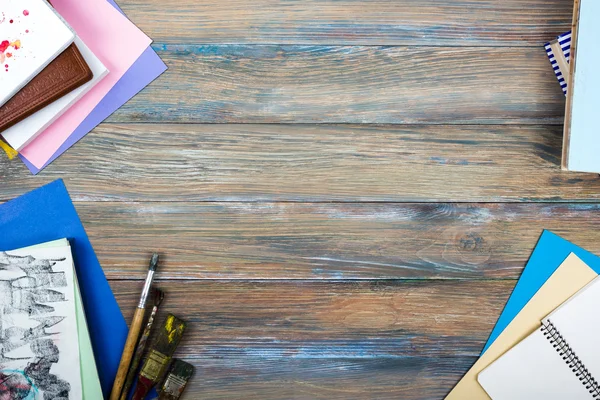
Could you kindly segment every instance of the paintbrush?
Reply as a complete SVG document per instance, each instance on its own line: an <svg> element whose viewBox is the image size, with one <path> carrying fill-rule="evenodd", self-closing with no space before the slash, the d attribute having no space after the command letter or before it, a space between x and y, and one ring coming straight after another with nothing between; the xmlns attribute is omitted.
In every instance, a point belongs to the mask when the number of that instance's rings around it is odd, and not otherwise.
<svg viewBox="0 0 600 400"><path fill-rule="evenodd" d="M121 394L120 400L126 400L136 375L136 373L145 350L154 320L156 314L160 305L164 298L164 294L159 288L152 288L153 307L145 328L141 336L133 357Z"/></svg>
<svg viewBox="0 0 600 400"><path fill-rule="evenodd" d="M181 396L194 371L193 365L179 359L174 359L166 378L163 384L162 384L158 400L178 400Z"/></svg>
<svg viewBox="0 0 600 400"><path fill-rule="evenodd" d="M161 327L158 335L149 351L138 377L137 386L133 395L132 400L143 400L151 389L158 383L163 376L180 341L186 326L185 322L171 314L166 317L164 324Z"/></svg>
<svg viewBox="0 0 600 400"><path fill-rule="evenodd" d="M120 362L111 393L110 400L119 400L126 376L128 372L131 361L140 333L144 318L145 310L148 296L157 266L159 257L157 253L154 253L150 261L147 275L139 302L134 314Z"/></svg>

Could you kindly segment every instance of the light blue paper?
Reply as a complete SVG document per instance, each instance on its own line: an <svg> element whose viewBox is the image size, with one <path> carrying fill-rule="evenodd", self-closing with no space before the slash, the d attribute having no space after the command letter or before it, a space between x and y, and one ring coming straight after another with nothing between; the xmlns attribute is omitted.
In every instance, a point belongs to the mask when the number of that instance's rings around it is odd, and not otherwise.
<svg viewBox="0 0 600 400"><path fill-rule="evenodd" d="M525 268L490 336L482 352L482 355L509 324L563 262L570 253L574 253L591 268L600 275L600 258L589 252L549 231L544 231L541 236Z"/></svg>
<svg viewBox="0 0 600 400"><path fill-rule="evenodd" d="M568 169L574 171L591 172L600 173L600 128L598 124L598 112L600 104L600 52L597 45L600 40L600 0L582 0L579 15L579 27L577 37L577 49L575 73L573 78L574 82L569 86L573 89L571 116L570 139L568 155Z"/></svg>

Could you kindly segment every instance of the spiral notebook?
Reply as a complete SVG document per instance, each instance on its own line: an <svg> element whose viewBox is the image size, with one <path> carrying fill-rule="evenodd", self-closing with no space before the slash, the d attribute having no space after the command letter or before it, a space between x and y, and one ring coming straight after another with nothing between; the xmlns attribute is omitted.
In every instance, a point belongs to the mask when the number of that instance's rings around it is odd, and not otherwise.
<svg viewBox="0 0 600 400"><path fill-rule="evenodd" d="M545 318L538 329L516 345L478 375L478 381L492 399L503 399L520 400L541 398L546 399L566 399L579 400L596 399L600 397L600 328L600 278L596 278Z"/></svg>

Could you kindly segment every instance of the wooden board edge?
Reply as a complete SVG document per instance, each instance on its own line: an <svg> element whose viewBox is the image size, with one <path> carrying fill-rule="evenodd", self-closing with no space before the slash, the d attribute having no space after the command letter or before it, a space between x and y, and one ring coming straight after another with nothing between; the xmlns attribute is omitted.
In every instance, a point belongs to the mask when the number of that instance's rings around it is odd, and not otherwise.
<svg viewBox="0 0 600 400"><path fill-rule="evenodd" d="M577 45L579 21L579 17L581 0L574 0L574 8L572 24L571 49L569 72L569 83L567 89L567 96L565 110L565 117L563 135L563 140L562 159L561 166L563 170L568 170L569 145L570 141L572 105L573 91L575 79Z"/></svg>
<svg viewBox="0 0 600 400"><path fill-rule="evenodd" d="M560 40L556 39L549 43L552 50L557 63L559 67L561 73L567 84L567 88L570 84L570 66L565 56L559 41Z"/></svg>

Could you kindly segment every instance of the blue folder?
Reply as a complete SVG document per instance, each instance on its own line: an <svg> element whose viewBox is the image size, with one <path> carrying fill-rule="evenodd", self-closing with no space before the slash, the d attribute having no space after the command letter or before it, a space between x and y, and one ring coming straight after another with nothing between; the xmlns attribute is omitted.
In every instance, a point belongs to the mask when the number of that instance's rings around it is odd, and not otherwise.
<svg viewBox="0 0 600 400"><path fill-rule="evenodd" d="M0 205L0 250L11 250L63 238L70 240L92 344L104 396L107 397L110 392L128 332L127 325L91 245L62 180L57 180L7 203Z"/></svg>
<svg viewBox="0 0 600 400"><path fill-rule="evenodd" d="M544 231L541 236L525 268L487 342L483 350L482 355L548 279L571 253L575 254L597 273L600 274L600 258L568 241L549 231Z"/></svg>

